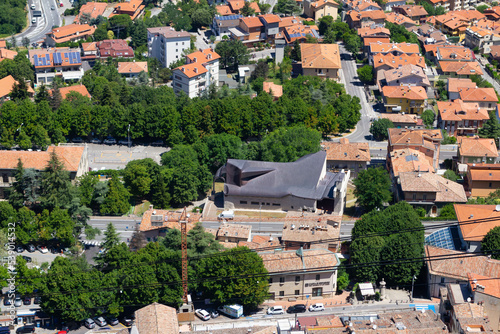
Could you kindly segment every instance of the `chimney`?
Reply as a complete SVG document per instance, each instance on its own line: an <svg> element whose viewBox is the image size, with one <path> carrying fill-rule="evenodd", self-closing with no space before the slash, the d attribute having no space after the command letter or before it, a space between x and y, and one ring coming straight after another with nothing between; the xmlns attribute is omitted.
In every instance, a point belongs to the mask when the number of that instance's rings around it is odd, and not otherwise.
<svg viewBox="0 0 500 334"><path fill-rule="evenodd" d="M198 73L198 68L195 67L194 69L194 73Z"/></svg>

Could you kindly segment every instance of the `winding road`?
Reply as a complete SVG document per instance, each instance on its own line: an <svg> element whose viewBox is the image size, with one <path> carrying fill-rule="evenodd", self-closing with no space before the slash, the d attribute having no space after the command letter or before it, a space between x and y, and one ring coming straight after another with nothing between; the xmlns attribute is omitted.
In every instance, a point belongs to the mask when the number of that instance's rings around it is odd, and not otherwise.
<svg viewBox="0 0 500 334"><path fill-rule="evenodd" d="M47 32L51 31L53 26L62 26L62 20L58 10L59 8L58 3L54 0L28 0L29 14L28 22L29 26L27 30L19 34L15 35L16 41L19 46L22 42L22 38L26 37L30 39L30 44L34 42L39 42L43 40ZM35 3L35 10L39 10L42 12L42 16L37 18L37 23L32 24L31 20L33 19L33 10L31 10L31 5ZM50 10L53 5L54 10Z"/></svg>

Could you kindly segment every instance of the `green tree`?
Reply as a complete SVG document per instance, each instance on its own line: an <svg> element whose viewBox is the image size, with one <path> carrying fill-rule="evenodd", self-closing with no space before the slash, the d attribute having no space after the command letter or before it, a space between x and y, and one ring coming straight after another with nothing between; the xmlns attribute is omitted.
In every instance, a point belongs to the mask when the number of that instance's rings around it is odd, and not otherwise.
<svg viewBox="0 0 500 334"><path fill-rule="evenodd" d="M100 207L101 214L116 215L122 215L126 213L130 208L129 200L130 194L125 187L120 181L115 174L108 183L109 191L108 191L104 200Z"/></svg>
<svg viewBox="0 0 500 334"><path fill-rule="evenodd" d="M239 14L240 14L244 16L251 16L255 14L255 10L250 6L251 2L249 1L245 1L245 3L243 7L239 10Z"/></svg>
<svg viewBox="0 0 500 334"><path fill-rule="evenodd" d="M7 128L3 127L1 135L0 144L3 147L7 149L11 149L14 145L14 137L12 131L9 131Z"/></svg>
<svg viewBox="0 0 500 334"><path fill-rule="evenodd" d="M31 139L21 128L19 135L17 139L17 142L19 146L22 150L26 150L32 148L32 144Z"/></svg>
<svg viewBox="0 0 500 334"><path fill-rule="evenodd" d="M447 179L452 181L455 182L459 179L459 176L452 170L446 170L443 176Z"/></svg>
<svg viewBox="0 0 500 334"><path fill-rule="evenodd" d="M296 127L284 128L280 128L270 133L261 140L260 155L259 160L265 161L284 162L289 162L294 161L303 156L312 153L318 152L320 148L321 135L318 131L301 126L294 126Z"/></svg>
<svg viewBox="0 0 500 334"><path fill-rule="evenodd" d="M370 211L374 209L382 209L384 203L391 201L391 181L388 172L383 168L379 167L377 168L371 168L361 171L358 176L353 182L355 186L354 194L356 197L356 203L364 207L365 211Z"/></svg>
<svg viewBox="0 0 500 334"><path fill-rule="evenodd" d="M37 94L35 96L35 103L39 104L40 103L43 101L49 101L50 97L47 90L46 86L42 84L39 89Z"/></svg>
<svg viewBox="0 0 500 334"><path fill-rule="evenodd" d="M33 144L43 150L46 150L50 144L50 139L47 132L44 127L39 124L36 126L34 130L32 140L33 138Z"/></svg>
<svg viewBox="0 0 500 334"><path fill-rule="evenodd" d="M483 13L485 10L489 8L489 6L487 5L480 5L476 7L477 8L475 9L481 13Z"/></svg>
<svg viewBox="0 0 500 334"><path fill-rule="evenodd" d="M41 193L42 200L41 201L43 207L52 211L55 208L62 208L68 205L71 200L70 191L71 185L69 173L65 168L63 163L54 151L52 151L47 166L42 174Z"/></svg>
<svg viewBox="0 0 500 334"><path fill-rule="evenodd" d="M114 16L109 19L109 27L114 33L115 31L115 37L124 39L130 36L130 30L132 26L132 21L129 15L125 14L120 14Z"/></svg>
<svg viewBox="0 0 500 334"><path fill-rule="evenodd" d="M115 226L110 222L107 226L105 233L104 231L105 238L101 248L103 248L108 250L112 248L120 243L119 235L116 230Z"/></svg>
<svg viewBox="0 0 500 334"><path fill-rule="evenodd" d="M62 98L59 87L57 81L53 81L52 89L52 93L50 99L50 105L54 111L55 110L58 109L61 104L62 100Z"/></svg>
<svg viewBox="0 0 500 334"><path fill-rule="evenodd" d="M213 17L213 15L209 7L206 7L202 8L195 9L191 17L193 27L196 28L207 27L211 24Z"/></svg>
<svg viewBox="0 0 500 334"><path fill-rule="evenodd" d="M10 94L11 99L16 100L23 100L29 97L28 90L28 86L23 78L21 78L17 84L15 83L12 88L12 92Z"/></svg>
<svg viewBox="0 0 500 334"><path fill-rule="evenodd" d="M264 80L267 79L269 70L269 67L266 61L260 60L257 63L255 68L251 75L251 79L254 80L258 78L263 78Z"/></svg>
<svg viewBox="0 0 500 334"><path fill-rule="evenodd" d="M101 41L107 39L108 35L107 34L107 23L103 23L99 25L98 26L94 33L94 39L97 41Z"/></svg>
<svg viewBox="0 0 500 334"><path fill-rule="evenodd" d="M25 37L22 38L22 44L25 48L29 48L30 44L30 40L29 38L25 36Z"/></svg>
<svg viewBox="0 0 500 334"><path fill-rule="evenodd" d="M346 49L350 52L356 57L362 45L361 40L361 38L356 34L349 34L344 40L345 45Z"/></svg>
<svg viewBox="0 0 500 334"><path fill-rule="evenodd" d="M273 10L274 13L280 13L288 15L292 15L300 12L300 9L294 0L278 0L277 4L276 5Z"/></svg>
<svg viewBox="0 0 500 334"><path fill-rule="evenodd" d="M147 27L143 20L136 20L133 24L131 30L131 46L135 48L137 48L144 45L147 45Z"/></svg>
<svg viewBox="0 0 500 334"><path fill-rule="evenodd" d="M445 218L451 220L456 220L457 218L453 203L448 203L450 204L446 204L440 211L440 213L439 217L441 218Z"/></svg>
<svg viewBox="0 0 500 334"><path fill-rule="evenodd" d="M299 41L298 39L294 41L293 47L291 53L291 59L296 61L300 61L302 60L301 55L301 50Z"/></svg>
<svg viewBox="0 0 500 334"><path fill-rule="evenodd" d="M499 145L498 138L500 138L500 124L494 112L490 112L489 115L489 120L485 122L483 126L479 131L479 136L483 138L491 138L495 140L497 144L498 145Z"/></svg>
<svg viewBox="0 0 500 334"><path fill-rule="evenodd" d="M323 137L326 137L333 134L338 133L338 126L339 128L337 116L334 109L331 105L327 105L321 112L319 116L318 122L318 126L319 130L321 130Z"/></svg>
<svg viewBox="0 0 500 334"><path fill-rule="evenodd" d="M138 198L143 198L149 194L151 188L152 178L147 166L140 160L133 160L127 164L123 172L123 176L125 184L132 195Z"/></svg>
<svg viewBox="0 0 500 334"><path fill-rule="evenodd" d="M220 55L221 59L221 66L231 68L236 68L240 65L248 63L249 59L249 52L247 47L239 40L231 40L227 41L222 41L216 45L215 52Z"/></svg>
<svg viewBox="0 0 500 334"><path fill-rule="evenodd" d="M369 83L373 81L373 67L369 65L366 65L362 67L357 69L357 73L360 80L365 83Z"/></svg>
<svg viewBox="0 0 500 334"><path fill-rule="evenodd" d="M484 237L481 243L481 247L483 252L486 254L490 254L494 259L499 260L500 260L500 226L496 226L487 233Z"/></svg>
<svg viewBox="0 0 500 334"><path fill-rule="evenodd" d="M422 113L422 119L424 124L430 126L432 126L435 119L435 114L432 110L428 109Z"/></svg>
<svg viewBox="0 0 500 334"><path fill-rule="evenodd" d="M206 295L209 298L216 303L223 305L236 300L246 308L251 310L256 309L258 305L268 298L269 290L269 284L266 276L267 272L265 268L261 257L256 252L251 252L245 247L237 247L218 254L218 256L208 257L201 259L196 267L196 276L200 281L199 285Z"/></svg>
<svg viewBox="0 0 500 334"><path fill-rule="evenodd" d="M394 128L394 126L393 122L388 119L384 118L380 118L372 122L371 126L370 127L370 132L373 136L375 140L383 141L388 139L388 129L390 128Z"/></svg>

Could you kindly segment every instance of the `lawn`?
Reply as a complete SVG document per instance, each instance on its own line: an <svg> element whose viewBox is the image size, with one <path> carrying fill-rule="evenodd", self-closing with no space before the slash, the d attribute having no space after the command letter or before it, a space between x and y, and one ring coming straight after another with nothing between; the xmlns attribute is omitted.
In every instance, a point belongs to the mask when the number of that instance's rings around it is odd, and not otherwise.
<svg viewBox="0 0 500 334"><path fill-rule="evenodd" d="M138 216L142 216L144 212L148 210L150 206L151 203L150 202L145 200L141 203L135 206L133 212L134 214Z"/></svg>

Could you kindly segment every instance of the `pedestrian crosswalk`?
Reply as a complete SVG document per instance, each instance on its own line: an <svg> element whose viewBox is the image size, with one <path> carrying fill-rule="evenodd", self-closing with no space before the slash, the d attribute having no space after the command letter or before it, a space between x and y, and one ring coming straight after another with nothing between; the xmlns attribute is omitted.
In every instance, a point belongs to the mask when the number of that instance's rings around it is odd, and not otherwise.
<svg viewBox="0 0 500 334"><path fill-rule="evenodd" d="M88 240L84 240L81 242L85 245L94 246L100 246L102 243L102 241Z"/></svg>

